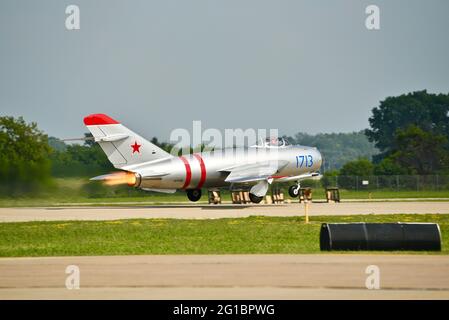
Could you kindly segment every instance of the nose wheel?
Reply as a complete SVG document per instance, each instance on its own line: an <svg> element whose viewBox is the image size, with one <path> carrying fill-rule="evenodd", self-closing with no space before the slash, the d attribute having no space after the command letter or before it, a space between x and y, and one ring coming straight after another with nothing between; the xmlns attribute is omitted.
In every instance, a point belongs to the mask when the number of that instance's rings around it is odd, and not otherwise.
<svg viewBox="0 0 449 320"><path fill-rule="evenodd" d="M289 187L288 192L290 196L290 197L294 198L298 197L299 193L300 187L299 181L297 185L293 185Z"/></svg>
<svg viewBox="0 0 449 320"><path fill-rule="evenodd" d="M201 189L189 189L186 191L188 199L193 202L194 202L198 201L201 197L202 194Z"/></svg>

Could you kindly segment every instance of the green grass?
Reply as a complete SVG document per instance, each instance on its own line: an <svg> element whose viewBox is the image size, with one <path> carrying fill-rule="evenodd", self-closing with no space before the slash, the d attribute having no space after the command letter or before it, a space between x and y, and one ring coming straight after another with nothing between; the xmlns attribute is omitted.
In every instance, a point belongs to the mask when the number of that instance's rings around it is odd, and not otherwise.
<svg viewBox="0 0 449 320"><path fill-rule="evenodd" d="M432 222L439 223L443 238L443 250L440 254L449 254L449 214L431 215L400 214L396 215L325 216L311 217L311 224L304 224L303 217L268 217L256 216L247 218L227 219L193 220L163 219L142 219L107 221L30 222L20 223L0 223L0 257L30 256L104 255L175 254L246 254L250 253L269 254L292 254L319 253L319 233L321 222Z"/></svg>

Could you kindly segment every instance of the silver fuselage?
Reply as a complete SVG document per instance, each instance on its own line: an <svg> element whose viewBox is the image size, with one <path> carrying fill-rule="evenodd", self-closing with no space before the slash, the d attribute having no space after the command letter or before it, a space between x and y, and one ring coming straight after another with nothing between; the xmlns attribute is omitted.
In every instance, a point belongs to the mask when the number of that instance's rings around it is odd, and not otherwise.
<svg viewBox="0 0 449 320"><path fill-rule="evenodd" d="M186 189L230 187L231 184L225 181L230 172L226 169L242 165L271 161L280 161L284 164L280 170L272 175L273 182L280 181L284 178L297 176L318 171L321 167L322 159L320 152L316 148L301 146L288 146L279 148L261 147L239 148L221 150L168 158L139 164L127 169L136 173L140 176L135 186L146 189Z"/></svg>

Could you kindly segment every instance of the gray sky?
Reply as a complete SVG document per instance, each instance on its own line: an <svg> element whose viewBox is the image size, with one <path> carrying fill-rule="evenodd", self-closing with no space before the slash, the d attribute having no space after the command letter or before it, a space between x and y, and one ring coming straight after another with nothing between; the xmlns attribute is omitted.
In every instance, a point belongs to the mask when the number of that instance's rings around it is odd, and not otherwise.
<svg viewBox="0 0 449 320"><path fill-rule="evenodd" d="M107 113L134 130L148 137L157 136L166 142L173 128L191 128L193 120L202 120L204 128L278 128L282 134L329 132L345 132L367 128L371 109L386 97L423 89L433 92L449 93L449 1L392 0L292 1L232 0L122 1L0 0L0 115L25 116L26 121L36 121L41 129L56 137L77 137L86 131L81 120L89 113ZM70 4L79 4L81 15L81 30L68 32L65 28L65 7ZM370 31L365 28L365 7L370 4L379 5L381 12L381 31Z"/></svg>

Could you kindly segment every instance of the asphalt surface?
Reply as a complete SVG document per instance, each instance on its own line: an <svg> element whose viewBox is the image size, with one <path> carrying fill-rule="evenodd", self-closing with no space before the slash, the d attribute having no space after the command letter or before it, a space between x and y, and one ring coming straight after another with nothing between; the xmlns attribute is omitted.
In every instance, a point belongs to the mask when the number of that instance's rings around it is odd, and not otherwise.
<svg viewBox="0 0 449 320"><path fill-rule="evenodd" d="M135 256L18 258L0 258L0 299L449 299L449 257L430 255L362 255L357 254L345 255L320 254L316 255L199 255ZM66 268L69 264L79 266L80 276L80 289L66 289ZM367 290L366 285L366 268L371 265L378 265L380 289Z"/></svg>
<svg viewBox="0 0 449 320"><path fill-rule="evenodd" d="M304 204L293 203L291 204L263 205L169 205L147 206L81 207L16 208L0 208L0 222L48 221L65 220L108 220L142 218L166 218L189 219L205 219L246 217L254 215L275 216L293 216L304 215ZM392 214L405 213L422 214L429 213L434 214L449 213L449 201L396 201L392 202L353 202L331 203L310 203L308 211L310 216L319 215L344 215L367 214Z"/></svg>

